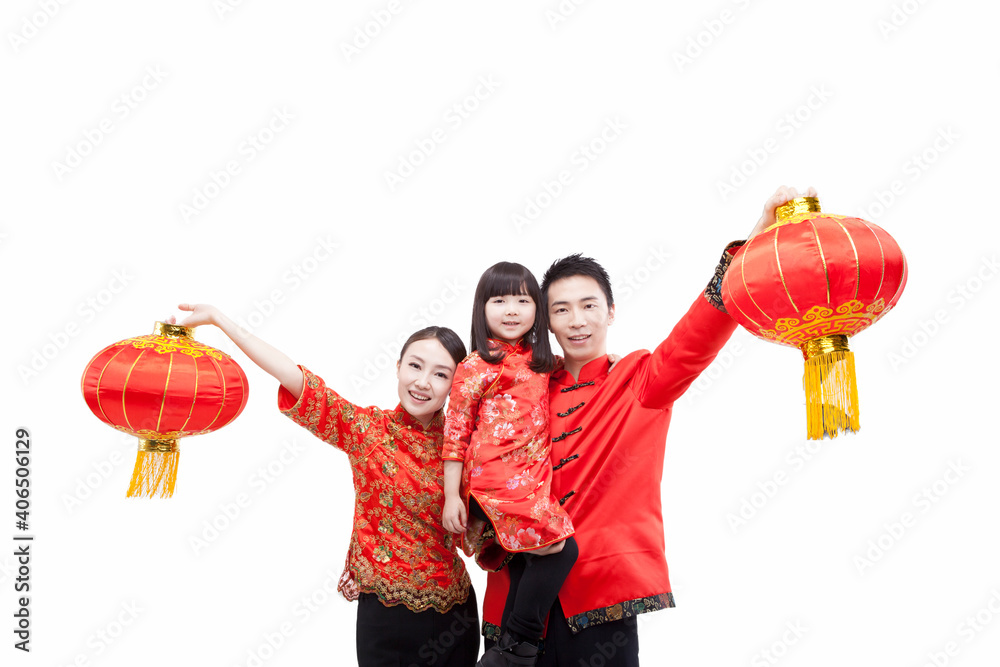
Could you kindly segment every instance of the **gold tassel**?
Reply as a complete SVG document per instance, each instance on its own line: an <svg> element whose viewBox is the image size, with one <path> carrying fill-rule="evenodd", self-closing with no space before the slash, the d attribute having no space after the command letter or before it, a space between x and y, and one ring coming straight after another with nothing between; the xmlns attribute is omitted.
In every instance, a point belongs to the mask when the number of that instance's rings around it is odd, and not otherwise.
<svg viewBox="0 0 1000 667"><path fill-rule="evenodd" d="M810 341L802 346L805 363L803 383L806 396L808 438L818 440L827 435L832 438L837 436L840 431L859 431L859 406L854 355L848 348L846 335L824 337Z"/></svg>
<svg viewBox="0 0 1000 667"><path fill-rule="evenodd" d="M179 453L176 440L152 440L140 439L140 444L135 465L126 497L137 497L142 496L167 498L173 495L176 481Z"/></svg>

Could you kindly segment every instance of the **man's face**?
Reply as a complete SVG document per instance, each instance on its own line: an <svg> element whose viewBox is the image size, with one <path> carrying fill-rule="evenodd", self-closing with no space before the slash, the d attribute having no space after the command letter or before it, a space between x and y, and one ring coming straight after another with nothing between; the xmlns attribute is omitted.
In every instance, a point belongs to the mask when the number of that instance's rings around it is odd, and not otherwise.
<svg viewBox="0 0 1000 667"><path fill-rule="evenodd" d="M608 307L605 296L596 280L586 276L572 276L552 282L547 289L550 329L556 337L567 361L583 364L606 354L606 342L607 330L614 318L614 307Z"/></svg>

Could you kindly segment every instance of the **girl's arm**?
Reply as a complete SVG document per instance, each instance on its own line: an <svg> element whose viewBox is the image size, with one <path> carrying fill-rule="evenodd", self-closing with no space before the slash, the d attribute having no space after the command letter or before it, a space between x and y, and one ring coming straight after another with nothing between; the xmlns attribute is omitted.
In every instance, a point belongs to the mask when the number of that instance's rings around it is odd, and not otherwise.
<svg viewBox="0 0 1000 667"><path fill-rule="evenodd" d="M464 532L467 527L467 514L465 506L461 499L460 492L460 486L464 463L456 460L444 460L444 490L445 502L442 514L442 524L446 530L455 533Z"/></svg>
<svg viewBox="0 0 1000 667"><path fill-rule="evenodd" d="M447 406L442 457L444 464L444 490L445 500L442 515L442 524L446 530L455 533L465 532L467 526L467 508L460 495L460 489L466 455L476 423L485 377L480 367L483 363L477 354L472 354L457 366Z"/></svg>
<svg viewBox="0 0 1000 667"><path fill-rule="evenodd" d="M302 392L304 377L300 368L287 356L234 322L215 307L208 304L195 304L181 303L178 308L192 313L179 325L191 327L207 324L213 324L219 328L260 368L275 378L297 399ZM172 315L168 321L174 324Z"/></svg>

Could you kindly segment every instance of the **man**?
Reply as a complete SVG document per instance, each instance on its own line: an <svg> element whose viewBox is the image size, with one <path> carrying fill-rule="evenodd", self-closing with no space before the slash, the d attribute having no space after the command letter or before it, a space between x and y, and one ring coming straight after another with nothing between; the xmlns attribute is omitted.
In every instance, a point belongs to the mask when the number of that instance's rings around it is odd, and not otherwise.
<svg viewBox="0 0 1000 667"><path fill-rule="evenodd" d="M729 243L710 283L666 338L652 353L644 349L627 355L609 372L606 337L616 313L608 274L592 259L574 255L556 261L546 272L541 287L552 331L564 353L564 369L553 374L550 381L550 430L554 473L552 491L573 519L580 556L563 585L548 619L544 650L536 665L568 667L590 664L599 651L604 666L638 666L637 614L674 606L665 556L660 494L665 444L673 404L717 355L737 326L725 310L718 290L733 253L745 242ZM519 579L526 564L517 557L502 571L490 574L484 604L484 631L489 646L496 638L509 610L504 607L511 578ZM751 237L774 223L774 208L800 195L792 188L780 187L768 201ZM507 664L529 664L512 651ZM816 196L811 187L804 196Z"/></svg>

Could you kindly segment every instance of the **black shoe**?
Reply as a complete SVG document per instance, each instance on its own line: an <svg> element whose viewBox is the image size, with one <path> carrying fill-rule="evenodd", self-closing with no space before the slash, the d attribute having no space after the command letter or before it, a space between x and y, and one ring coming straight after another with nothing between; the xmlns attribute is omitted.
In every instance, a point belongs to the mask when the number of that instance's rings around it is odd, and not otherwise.
<svg viewBox="0 0 1000 667"><path fill-rule="evenodd" d="M538 658L538 647L528 642L517 642L509 633L505 632L497 644L484 653L483 657L477 663L476 667L534 667Z"/></svg>

